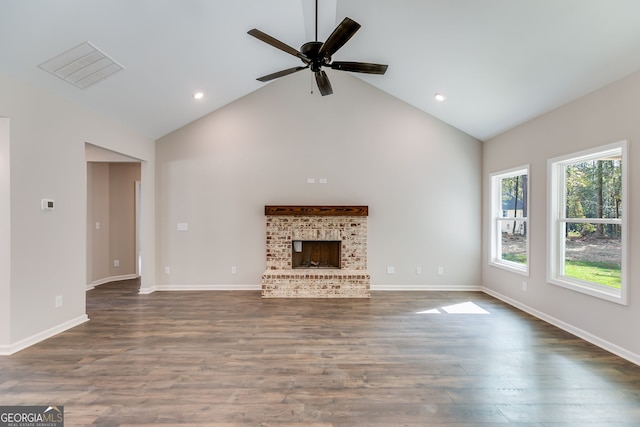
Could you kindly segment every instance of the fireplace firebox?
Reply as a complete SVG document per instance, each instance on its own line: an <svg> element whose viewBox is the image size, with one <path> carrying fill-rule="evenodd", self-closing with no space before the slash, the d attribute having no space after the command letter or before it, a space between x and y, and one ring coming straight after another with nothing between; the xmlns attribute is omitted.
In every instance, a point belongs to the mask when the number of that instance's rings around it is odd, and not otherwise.
<svg viewBox="0 0 640 427"><path fill-rule="evenodd" d="M341 269L341 241L317 240L292 240L292 269L307 269L311 268L326 269Z"/></svg>

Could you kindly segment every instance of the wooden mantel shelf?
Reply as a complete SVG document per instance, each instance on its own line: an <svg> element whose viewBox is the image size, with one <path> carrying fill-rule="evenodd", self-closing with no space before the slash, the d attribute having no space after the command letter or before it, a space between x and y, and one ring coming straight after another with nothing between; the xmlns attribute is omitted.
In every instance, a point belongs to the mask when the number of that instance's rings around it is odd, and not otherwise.
<svg viewBox="0 0 640 427"><path fill-rule="evenodd" d="M368 206L304 206L282 205L276 206L272 205L270 206L265 206L265 215L268 216L368 216Z"/></svg>

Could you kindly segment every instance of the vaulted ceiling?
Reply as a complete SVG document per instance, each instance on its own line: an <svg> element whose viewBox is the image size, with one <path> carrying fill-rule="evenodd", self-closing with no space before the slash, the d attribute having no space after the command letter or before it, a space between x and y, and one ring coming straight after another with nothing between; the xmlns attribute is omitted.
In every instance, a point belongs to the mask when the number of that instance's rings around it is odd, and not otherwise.
<svg viewBox="0 0 640 427"><path fill-rule="evenodd" d="M640 0L319 0L318 38L323 41L346 15L363 26L332 59L390 64L385 76L351 74L479 139L484 140L640 69ZM302 64L299 60L246 34L254 27L297 49L315 37L315 0L0 0L0 71L119 121L151 138L157 138L264 86L256 77ZM123 70L83 90L45 71L38 65L86 41L113 59ZM447 95L444 103L433 100L435 92ZM201 90L205 98L195 101L191 95ZM328 70L329 76L343 71Z"/></svg>

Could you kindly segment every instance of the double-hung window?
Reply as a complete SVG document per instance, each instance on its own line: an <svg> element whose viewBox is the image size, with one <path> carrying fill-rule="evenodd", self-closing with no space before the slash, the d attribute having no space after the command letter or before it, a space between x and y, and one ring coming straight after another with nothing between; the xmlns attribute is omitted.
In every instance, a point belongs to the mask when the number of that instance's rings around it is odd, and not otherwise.
<svg viewBox="0 0 640 427"><path fill-rule="evenodd" d="M626 268L627 220L627 141L623 141L593 149L548 160L549 199L548 204L548 248L547 281L553 284L622 304L627 304Z"/></svg>
<svg viewBox="0 0 640 427"><path fill-rule="evenodd" d="M529 165L491 174L491 203L492 209L491 220L490 256L489 263L497 267L507 269L521 274L528 275L529 255L529 226L528 219L529 201L528 192Z"/></svg>

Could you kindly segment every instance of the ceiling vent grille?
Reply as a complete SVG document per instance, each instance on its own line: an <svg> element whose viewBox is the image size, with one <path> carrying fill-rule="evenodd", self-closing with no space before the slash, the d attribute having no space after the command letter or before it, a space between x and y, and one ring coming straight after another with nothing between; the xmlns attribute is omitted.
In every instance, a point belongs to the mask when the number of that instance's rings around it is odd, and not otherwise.
<svg viewBox="0 0 640 427"><path fill-rule="evenodd" d="M68 82L81 89L84 89L103 80L112 75L125 68L120 65L104 53L88 42L84 42L79 45L39 65L40 68Z"/></svg>

